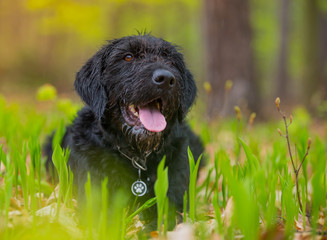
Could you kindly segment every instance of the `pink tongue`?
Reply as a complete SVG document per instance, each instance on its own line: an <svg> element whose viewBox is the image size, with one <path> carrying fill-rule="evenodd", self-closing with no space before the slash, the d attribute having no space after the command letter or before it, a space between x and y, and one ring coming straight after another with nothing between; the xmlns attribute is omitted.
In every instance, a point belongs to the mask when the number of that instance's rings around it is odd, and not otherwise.
<svg viewBox="0 0 327 240"><path fill-rule="evenodd" d="M142 107L139 107L139 114L140 120L144 126L148 131L155 132L160 132L164 130L166 126L166 122L165 118L160 112L157 108L155 103L151 103L147 105Z"/></svg>

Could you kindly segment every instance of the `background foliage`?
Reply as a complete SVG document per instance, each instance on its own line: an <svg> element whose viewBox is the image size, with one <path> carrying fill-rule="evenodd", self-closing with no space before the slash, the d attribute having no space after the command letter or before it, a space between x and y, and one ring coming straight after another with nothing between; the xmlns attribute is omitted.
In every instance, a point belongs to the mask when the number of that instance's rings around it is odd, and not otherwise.
<svg viewBox="0 0 327 240"><path fill-rule="evenodd" d="M326 173L327 139L327 0L266 0L138 0L1 0L0 5L0 95L0 140L0 239L106 239L110 233L115 239L135 239L143 226L137 216L142 210L158 202L163 227L140 239L165 235L172 239L288 239L292 238L305 239L316 234L318 239L325 237L327 229ZM196 165L190 152L191 177L190 195L184 197L184 206L190 205L190 214L183 214L183 224L173 232L167 232L167 214L169 205L164 192L165 187L157 187L157 196L133 212L125 207L123 193L119 193L112 206L114 211L107 216L108 179L103 182L98 192L91 188L90 179L86 185L87 199L85 209L85 222L80 222L76 216L76 201L72 193L72 178L67 178L70 170L65 168L69 152L58 147L59 136L74 118L78 109L82 106L74 92L73 85L75 74L89 57L108 40L139 32L148 31L154 35L180 45L188 65L195 76L200 91L197 104L189 116L190 125L200 136L206 147L205 158L207 162L199 173L199 180L196 186ZM250 42L254 65L255 87L248 90L250 94L258 96L256 114L249 110L246 103L235 101L239 108L229 104L238 97L231 92L237 87L235 79L212 79L222 82L221 89L216 89L209 77L213 69L208 68L210 62L219 62L221 55L208 44L207 39L220 43L214 36L212 29L221 29L229 24L207 20L209 2L228 9L239 1L246 2L248 7ZM288 128L295 165L299 166L308 146L308 137L312 139L311 148L299 174L299 193L303 209L299 207L295 185L295 178L285 139L278 134L277 127L284 136L283 121L257 121L256 116L267 119L280 117L273 102L279 94L283 95L281 105L287 114L292 113L294 120ZM56 168L61 181L58 186L47 179L40 147L46 138L56 128L58 141L54 143ZM222 96L222 106L234 114L228 118L206 117L206 106L210 100L209 96ZM162 167L158 186L166 186L167 169ZM100 216L94 216L93 205L99 208ZM232 46L228 56L239 56ZM238 12L228 13L232 19L238 19ZM294 105L302 105L291 110Z"/></svg>
<svg viewBox="0 0 327 240"><path fill-rule="evenodd" d="M228 6L228 1L218 0L160 0L156 1L140 0L46 0L42 1L34 0L2 0L0 4L0 91L7 96L12 97L16 95L28 96L29 91L35 91L36 87L46 83L52 83L59 89L59 93L73 93L72 84L76 73L87 59L108 40L144 31L152 32L156 36L161 37L181 46L187 62L199 84L200 90L213 69L208 68L209 55L219 56L219 52L211 51L211 46L207 46L205 39L213 37L211 29L223 27L223 22L206 22L207 11L205 6L212 2ZM254 57L256 87L248 90L258 96L257 103L263 103L253 110L269 115L270 109L264 112L263 107L267 102L272 102L278 93L288 98L290 104L306 104L322 117L326 114L327 56L327 3L323 0L305 0L291 1L287 0L271 1L248 0L250 26L252 30L251 45ZM280 88L278 82L280 69L279 65L281 52L285 58L286 77ZM286 39L287 47L281 50L282 37ZM283 23L288 26L286 33L282 32ZM287 18L282 16L286 5ZM235 79L216 79L223 82ZM231 13L236 20L239 14ZM218 89L212 89L213 95L217 93ZM231 50L230 55L239 55ZM209 100L204 97L200 97L205 102ZM317 56L309 54L315 51ZM317 74L310 74L309 69ZM309 90L312 85L313 91Z"/></svg>

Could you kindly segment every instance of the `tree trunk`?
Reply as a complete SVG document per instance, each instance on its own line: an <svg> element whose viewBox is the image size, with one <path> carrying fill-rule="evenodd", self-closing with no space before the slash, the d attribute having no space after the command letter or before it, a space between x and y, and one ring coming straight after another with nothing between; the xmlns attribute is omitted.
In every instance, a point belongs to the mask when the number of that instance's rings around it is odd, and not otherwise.
<svg viewBox="0 0 327 240"><path fill-rule="evenodd" d="M250 27L249 10L249 4L248 0L205 0L205 26L206 54L207 77L212 89L209 93L208 101L208 108L207 112L209 117L214 117L218 115L228 115L233 113L233 107L238 104L242 108L248 106L251 110L255 110L259 102L255 86L255 82L253 60L253 53L251 44L252 32ZM225 83L228 79L233 82L233 87L226 98Z"/></svg>
<svg viewBox="0 0 327 240"><path fill-rule="evenodd" d="M319 47L318 42L318 15L319 11L318 6L318 0L306 0L304 8L305 19L304 24L304 57L306 63L304 67L303 86L302 92L304 102L309 108L309 109L313 110L312 101L314 99L314 95L319 91L319 64L318 51Z"/></svg>
<svg viewBox="0 0 327 240"><path fill-rule="evenodd" d="M321 88L321 98L325 100L327 100L327 13L325 12L320 12L319 15L319 37L318 35L319 41L319 71L321 74L319 81L319 85Z"/></svg>
<svg viewBox="0 0 327 240"><path fill-rule="evenodd" d="M290 11L289 13L290 0L281 0L280 9L280 47L278 60L277 67L276 92L274 97L279 97L285 101L285 100L289 99L291 91L287 91L289 86L288 63L288 47L289 25L289 17Z"/></svg>

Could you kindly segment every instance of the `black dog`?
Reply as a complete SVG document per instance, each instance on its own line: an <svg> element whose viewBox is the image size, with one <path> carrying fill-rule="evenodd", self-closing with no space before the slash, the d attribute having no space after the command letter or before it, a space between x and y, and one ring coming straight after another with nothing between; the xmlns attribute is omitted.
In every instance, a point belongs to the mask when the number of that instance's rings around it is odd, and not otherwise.
<svg viewBox="0 0 327 240"><path fill-rule="evenodd" d="M90 172L92 181L99 184L105 177L109 177L109 192L111 193L120 188L130 190L133 183L139 179L139 172L141 171L140 178L145 185L136 184L132 189L142 202L153 197L158 164L166 155L166 166L168 166L169 184L168 196L171 204L175 206L178 211L182 211L183 203L183 195L188 188L189 182L189 166L187 154L188 145L197 160L203 149L201 142L184 121L186 115L196 96L196 85L190 72L186 67L182 56L171 43L147 34L143 35L131 36L111 41L97 52L82 68L77 74L75 82L75 89L87 106L80 110L77 117L72 125L68 127L62 143L62 147L69 147L71 151L69 163L74 174L74 179L79 195L84 195L84 185L87 179L87 173ZM51 159L52 151L50 143L46 149L48 157L47 168L51 167Z"/></svg>

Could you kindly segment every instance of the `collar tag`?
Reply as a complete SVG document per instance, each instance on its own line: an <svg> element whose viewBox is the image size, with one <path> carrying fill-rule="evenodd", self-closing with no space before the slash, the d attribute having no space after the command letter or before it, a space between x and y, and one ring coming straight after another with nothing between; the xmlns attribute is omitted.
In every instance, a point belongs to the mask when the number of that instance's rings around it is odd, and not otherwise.
<svg viewBox="0 0 327 240"><path fill-rule="evenodd" d="M145 195L145 194L147 191L147 186L142 180L138 180L134 182L131 187L131 190L134 195L139 197Z"/></svg>
<svg viewBox="0 0 327 240"><path fill-rule="evenodd" d="M141 179L141 170L139 167L138 172L138 180L133 183L131 187L131 189L132 193L136 196L143 196L147 191L147 187L146 183L144 183Z"/></svg>

